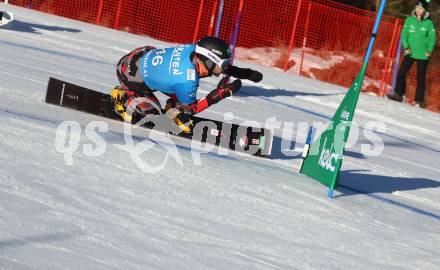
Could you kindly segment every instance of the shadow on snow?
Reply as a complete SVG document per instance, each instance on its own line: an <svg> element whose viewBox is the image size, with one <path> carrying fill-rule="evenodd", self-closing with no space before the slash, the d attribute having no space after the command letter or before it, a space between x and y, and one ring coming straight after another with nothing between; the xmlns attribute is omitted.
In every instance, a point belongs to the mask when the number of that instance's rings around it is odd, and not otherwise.
<svg viewBox="0 0 440 270"><path fill-rule="evenodd" d="M431 179L421 178L410 178L386 176L363 173L362 172L367 170L348 170L346 171L341 171L340 180L340 185L349 190L340 190L343 194L338 196L348 196L360 193L368 194L375 193L392 193L398 191L406 191L430 188L436 188L440 187L440 181L436 181Z"/></svg>
<svg viewBox="0 0 440 270"><path fill-rule="evenodd" d="M43 34L37 30L41 29L39 30L56 31L61 31L75 33L81 32L81 30L70 28L55 26L45 25L41 24L37 24L25 22L19 20L15 20L11 22L11 27L10 25L9 30L11 30L21 32L37 34Z"/></svg>

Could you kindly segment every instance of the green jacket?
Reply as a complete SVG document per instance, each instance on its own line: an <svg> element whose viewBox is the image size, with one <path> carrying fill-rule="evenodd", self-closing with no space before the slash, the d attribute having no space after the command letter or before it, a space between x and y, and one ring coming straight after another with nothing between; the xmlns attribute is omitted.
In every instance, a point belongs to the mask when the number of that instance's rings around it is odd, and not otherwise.
<svg viewBox="0 0 440 270"><path fill-rule="evenodd" d="M404 26L402 30L401 36L404 49L410 49L412 58L420 60L426 60L430 57L426 57L426 53L432 53L436 43L436 31L432 20L426 17L422 20L418 20L415 16L409 16L405 21Z"/></svg>

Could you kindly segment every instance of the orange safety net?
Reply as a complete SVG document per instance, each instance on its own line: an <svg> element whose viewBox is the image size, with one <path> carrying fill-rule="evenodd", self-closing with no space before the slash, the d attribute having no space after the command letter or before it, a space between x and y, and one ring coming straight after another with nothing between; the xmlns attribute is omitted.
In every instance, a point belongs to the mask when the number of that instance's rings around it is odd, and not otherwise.
<svg viewBox="0 0 440 270"><path fill-rule="evenodd" d="M347 87L351 85L360 69L370 39L376 13L326 0L244 0L244 4L237 42L236 58L265 66L278 68L304 76ZM90 23L96 24L175 43L190 43L203 36L214 33L220 0L41 0L9 0L11 4L17 5ZM391 91L396 57L403 21L393 17L385 16L382 21L364 83L363 90L374 92L381 95ZM440 49L436 48L428 69L426 101L429 109L440 111ZM225 0L219 36L226 40L230 40L238 14L239 0ZM409 76L409 82L407 86L407 95L410 100L415 96L416 77L414 68Z"/></svg>

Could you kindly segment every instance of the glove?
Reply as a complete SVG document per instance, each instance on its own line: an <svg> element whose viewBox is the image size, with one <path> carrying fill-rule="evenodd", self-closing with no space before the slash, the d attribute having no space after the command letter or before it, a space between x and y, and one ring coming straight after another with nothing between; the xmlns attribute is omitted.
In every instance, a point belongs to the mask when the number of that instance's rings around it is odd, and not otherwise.
<svg viewBox="0 0 440 270"><path fill-rule="evenodd" d="M234 93L235 93L241 88L242 84L240 79L237 79L231 83L227 83L229 79L229 77L224 77L219 83L216 89L210 92L206 97L207 100L209 105L215 104L221 100L230 96Z"/></svg>
<svg viewBox="0 0 440 270"><path fill-rule="evenodd" d="M193 115L199 113L207 108L223 99L228 97L237 92L241 88L242 84L240 79L235 80L231 83L227 83L230 77L225 77L218 84L216 89L212 91L205 97L199 100L192 104L186 105L179 103L172 99L168 99L165 109L167 111L174 109L178 112L183 113L187 115Z"/></svg>
<svg viewBox="0 0 440 270"><path fill-rule="evenodd" d="M239 79L246 79L250 80L254 82L260 82L263 78L263 74L255 70L254 70L247 68L240 68L236 66L230 65L229 64L224 73L225 74L229 76L232 76Z"/></svg>
<svg viewBox="0 0 440 270"><path fill-rule="evenodd" d="M228 82L230 78L230 76L225 76L227 77L222 78L217 85L216 89L223 88Z"/></svg>
<svg viewBox="0 0 440 270"><path fill-rule="evenodd" d="M227 83L229 79L229 77L224 77L219 83L216 89L210 92L205 98L208 104L206 105L210 106L214 104L219 102L219 101L228 97L235 93L241 88L242 84L240 79L236 79L231 83Z"/></svg>
<svg viewBox="0 0 440 270"><path fill-rule="evenodd" d="M254 82L260 82L263 78L263 74L255 70L251 70L249 76L249 80L250 80Z"/></svg>
<svg viewBox="0 0 440 270"><path fill-rule="evenodd" d="M241 80L239 79L234 80L232 83L228 83L230 79L230 76L227 76L220 80L220 81L218 84L216 89L210 92L212 93L215 91L224 91L229 90L233 93L237 92L241 87L242 85Z"/></svg>

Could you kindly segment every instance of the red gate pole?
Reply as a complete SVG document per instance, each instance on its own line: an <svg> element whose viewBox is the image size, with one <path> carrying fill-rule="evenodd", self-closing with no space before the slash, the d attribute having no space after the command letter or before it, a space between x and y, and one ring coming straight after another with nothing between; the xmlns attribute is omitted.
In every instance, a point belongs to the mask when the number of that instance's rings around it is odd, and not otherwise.
<svg viewBox="0 0 440 270"><path fill-rule="evenodd" d="M115 18L115 22L113 28L116 29L117 29L119 25L119 21L120 15L122 4L122 0L119 0L117 8L117 10Z"/></svg>
<svg viewBox="0 0 440 270"><path fill-rule="evenodd" d="M388 53L386 62L385 64L382 78L378 94L380 96L384 96L384 94L386 91L386 80L388 76L390 63L391 62L391 55L394 49L395 45L394 42L395 44L396 35L398 34L397 30L398 28L398 24L399 20L397 19L396 19L391 42Z"/></svg>
<svg viewBox="0 0 440 270"><path fill-rule="evenodd" d="M300 76L302 74L304 58L304 51L307 41L308 29L310 16L311 10L311 2L309 2L308 6L308 10L306 19L305 30L303 42L303 44L301 56L301 61L300 65L299 74Z"/></svg>
<svg viewBox="0 0 440 270"><path fill-rule="evenodd" d="M302 0L299 0L297 8L296 16L294 22L291 36L290 40L287 54L283 69L285 70L283 71L287 71L291 53L293 49L293 45L296 32L297 25L300 13L301 3L302 5Z"/></svg>
<svg viewBox="0 0 440 270"><path fill-rule="evenodd" d="M97 26L100 22L101 17L103 8L103 1L105 0L100 0L99 2L98 9L97 18L96 16L95 24L97 24Z"/></svg>
<svg viewBox="0 0 440 270"><path fill-rule="evenodd" d="M211 19L210 20L210 24L208 32L208 34L206 35L210 36L212 35L214 27L215 17L216 12L218 4L218 0L216 0L214 3L212 11Z"/></svg>
<svg viewBox="0 0 440 270"><path fill-rule="evenodd" d="M204 0L201 0L201 2L199 8L198 15L197 19L194 33L193 38L193 43L195 43L197 38L197 34L199 30L200 22L203 8L204 2Z"/></svg>

